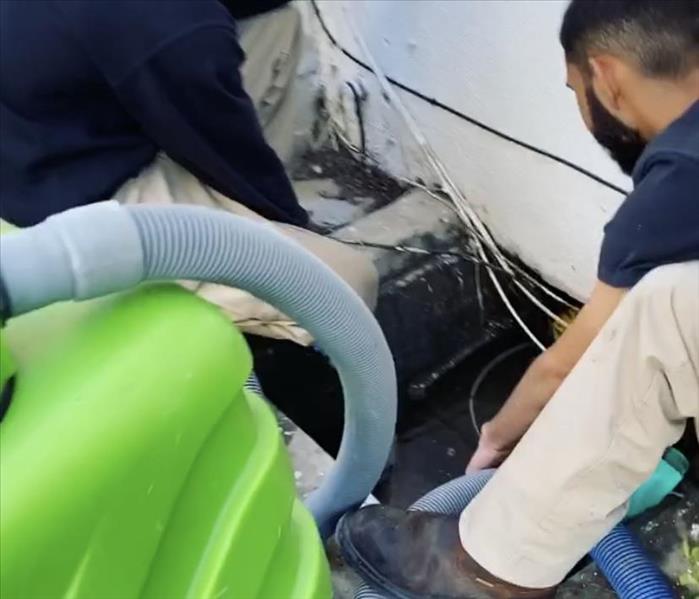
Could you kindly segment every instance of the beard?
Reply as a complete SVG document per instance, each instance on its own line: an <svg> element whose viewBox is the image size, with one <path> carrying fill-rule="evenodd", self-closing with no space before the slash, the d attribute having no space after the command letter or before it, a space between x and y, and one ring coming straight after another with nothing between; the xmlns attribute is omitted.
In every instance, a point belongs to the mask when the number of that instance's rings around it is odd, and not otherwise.
<svg viewBox="0 0 699 599"><path fill-rule="evenodd" d="M646 147L647 143L638 132L630 128L616 118L608 111L597 97L592 88L588 88L586 92L592 126L592 133L595 138L608 152L625 174L631 175L638 160Z"/></svg>

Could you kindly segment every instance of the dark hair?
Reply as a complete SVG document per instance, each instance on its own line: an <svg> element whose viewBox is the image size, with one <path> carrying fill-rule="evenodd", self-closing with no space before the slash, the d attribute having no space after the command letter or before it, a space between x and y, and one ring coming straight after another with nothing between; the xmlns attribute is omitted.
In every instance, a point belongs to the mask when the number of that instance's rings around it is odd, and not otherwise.
<svg viewBox="0 0 699 599"><path fill-rule="evenodd" d="M634 61L644 74L651 77L676 78L684 76L691 70L699 66L699 0L572 0L565 14L560 33L560 41L565 52L567 61L587 71L589 57L592 51L608 52Z"/></svg>

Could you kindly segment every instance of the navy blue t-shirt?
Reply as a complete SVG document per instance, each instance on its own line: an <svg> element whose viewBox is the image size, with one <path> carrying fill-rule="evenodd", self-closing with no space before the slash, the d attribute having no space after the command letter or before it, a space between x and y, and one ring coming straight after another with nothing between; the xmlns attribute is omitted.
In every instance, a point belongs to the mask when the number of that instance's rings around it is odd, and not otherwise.
<svg viewBox="0 0 699 599"><path fill-rule="evenodd" d="M606 227L599 263L598 276L601 281L617 288L630 288L651 270L662 265L699 260L699 100L683 115L649 143L633 172L634 188Z"/></svg>
<svg viewBox="0 0 699 599"><path fill-rule="evenodd" d="M27 226L70 207L109 199L124 182L138 173L161 150L224 195L242 203L269 219L303 225L308 217L298 203L292 187L275 152L266 144L251 100L243 89L239 69L244 59L233 18L218 0L18 0L0 0L0 217L20 226Z"/></svg>

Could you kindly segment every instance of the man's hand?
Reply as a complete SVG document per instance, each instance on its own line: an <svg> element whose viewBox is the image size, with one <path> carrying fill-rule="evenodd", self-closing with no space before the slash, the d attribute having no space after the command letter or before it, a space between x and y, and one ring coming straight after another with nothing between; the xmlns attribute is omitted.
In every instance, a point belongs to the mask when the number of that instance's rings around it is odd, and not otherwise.
<svg viewBox="0 0 699 599"><path fill-rule="evenodd" d="M495 440L490 437L488 425L486 422L482 429L478 447L468 464L466 470L466 474L471 474L483 470L499 466L507 457L511 450L503 448L497 444Z"/></svg>
<svg viewBox="0 0 699 599"><path fill-rule="evenodd" d="M555 344L534 361L497 415L483 427L478 448L467 468L467 473L498 465L504 461L531 425L597 335L625 295L626 290L611 287L599 281L589 301L576 318Z"/></svg>

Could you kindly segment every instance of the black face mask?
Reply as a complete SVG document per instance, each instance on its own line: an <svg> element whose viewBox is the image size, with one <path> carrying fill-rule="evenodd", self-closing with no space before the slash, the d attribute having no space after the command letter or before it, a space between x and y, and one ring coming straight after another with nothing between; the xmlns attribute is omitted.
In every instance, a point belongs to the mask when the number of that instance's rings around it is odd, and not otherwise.
<svg viewBox="0 0 699 599"><path fill-rule="evenodd" d="M636 164L647 144L638 132L628 127L611 114L599 100L592 89L588 88L586 92L592 126L592 133L595 138L609 153L625 174L631 175Z"/></svg>

